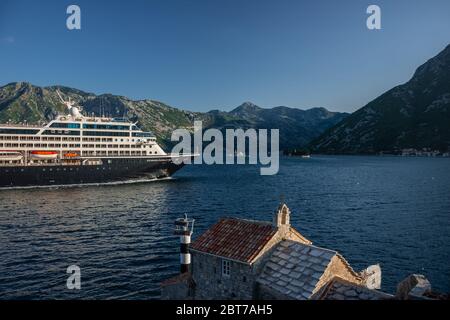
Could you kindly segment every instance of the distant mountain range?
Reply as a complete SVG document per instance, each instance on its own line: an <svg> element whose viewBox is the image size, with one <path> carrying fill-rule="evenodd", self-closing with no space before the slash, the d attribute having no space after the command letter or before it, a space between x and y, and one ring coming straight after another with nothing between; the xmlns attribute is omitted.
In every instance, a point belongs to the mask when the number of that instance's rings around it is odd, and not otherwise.
<svg viewBox="0 0 450 320"><path fill-rule="evenodd" d="M395 153L408 148L418 149L427 148L435 150L450 151L450 44L440 53L418 68L411 80L388 91L352 114L331 112L324 108L314 108L306 110L281 106L269 109L259 107L249 102L244 103L230 112L215 110L203 113L182 110L154 100L132 100L126 97L109 94L97 95L62 86L39 87L23 82L8 84L0 88L0 123L9 122L45 122L55 117L57 113L67 112L56 93L57 89L84 107L84 113L117 117L125 116L136 122L145 130L153 131L164 146L171 146L170 137L172 131L177 128L186 128L192 130L194 120L202 120L205 128L240 128L244 129L255 128L280 129L280 145L281 149L308 148L316 153L353 154Z"/></svg>
<svg viewBox="0 0 450 320"><path fill-rule="evenodd" d="M413 148L418 150L424 148L435 150L450 151L450 44L444 50L417 69L411 80L388 91L369 103L326 131L311 143L310 147L314 152L338 154L358 154L365 153L370 154L383 152L396 153L403 149Z"/></svg>
<svg viewBox="0 0 450 320"><path fill-rule="evenodd" d="M306 145L330 127L344 119L349 114L329 111L324 108L314 108L306 110L284 107L278 107L270 109L261 108L249 102L244 103L230 112L214 110L206 113L186 111L152 100L132 100L126 97L107 94L97 95L79 90L62 86L40 87L24 82L8 84L0 88L0 123L10 122L15 123L31 123L46 122L52 119L59 113L67 113L66 108L61 102L56 92L57 89L64 95L66 99L70 98L83 106L85 114L106 115L114 117L127 117L131 120L137 122L143 129L152 131L166 147L171 145L170 136L173 130L177 128L184 128L193 130L193 120L201 120L205 129L213 127L218 129L235 128L249 129L254 128L280 129L280 145L281 149L294 148Z"/></svg>
<svg viewBox="0 0 450 320"><path fill-rule="evenodd" d="M220 129L231 128L241 128L246 129L250 128L261 129L280 129L280 148L285 149L296 148L305 146L327 129L347 117L348 113L331 112L324 108L313 108L306 110L281 106L268 109L260 107L250 102L245 102L230 112L226 112L214 110L206 113L210 120L208 126Z"/></svg>

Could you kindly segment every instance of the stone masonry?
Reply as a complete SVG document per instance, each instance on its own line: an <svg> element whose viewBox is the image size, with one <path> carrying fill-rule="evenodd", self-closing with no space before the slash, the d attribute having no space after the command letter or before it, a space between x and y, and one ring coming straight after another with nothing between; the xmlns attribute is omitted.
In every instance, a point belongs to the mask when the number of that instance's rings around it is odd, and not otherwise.
<svg viewBox="0 0 450 320"><path fill-rule="evenodd" d="M361 272L354 271L345 259L338 252L315 246L290 225L290 209L282 203L275 212L272 222L256 221L233 218L223 218L195 240L191 246L192 264L188 273L181 274L162 283L162 299L239 300L261 299L314 300L379 300L401 298L428 299L425 295L430 296L431 287L423 276L417 275L404 281L398 291L398 297L377 290L381 282L381 270L378 265L374 265Z"/></svg>

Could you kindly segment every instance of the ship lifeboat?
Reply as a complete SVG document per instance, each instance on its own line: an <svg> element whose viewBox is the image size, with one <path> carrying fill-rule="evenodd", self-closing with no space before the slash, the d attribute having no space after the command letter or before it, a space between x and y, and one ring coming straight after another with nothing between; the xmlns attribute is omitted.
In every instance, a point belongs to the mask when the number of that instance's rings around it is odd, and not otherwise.
<svg viewBox="0 0 450 320"><path fill-rule="evenodd" d="M63 155L65 157L63 158L70 159L74 159L79 158L79 154L74 152L68 152Z"/></svg>
<svg viewBox="0 0 450 320"><path fill-rule="evenodd" d="M35 159L46 160L56 159L58 155L58 153L54 151L32 151L31 153L31 157Z"/></svg>
<svg viewBox="0 0 450 320"><path fill-rule="evenodd" d="M19 161L23 159L23 154L17 151L0 151L0 161Z"/></svg>

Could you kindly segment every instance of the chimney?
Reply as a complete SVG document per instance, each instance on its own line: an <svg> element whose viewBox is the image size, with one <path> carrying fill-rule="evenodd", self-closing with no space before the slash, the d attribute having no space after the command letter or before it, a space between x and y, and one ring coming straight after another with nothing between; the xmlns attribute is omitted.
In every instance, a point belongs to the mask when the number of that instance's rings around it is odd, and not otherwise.
<svg viewBox="0 0 450 320"><path fill-rule="evenodd" d="M423 275L419 274L412 274L405 279L399 283L397 287L396 298L400 300L416 300L427 299L426 295L431 293L431 285L427 278Z"/></svg>
<svg viewBox="0 0 450 320"><path fill-rule="evenodd" d="M195 219L188 219L186 214L184 218L180 218L175 221L175 225L174 234L180 236L180 270L181 274L189 272L189 266L191 263L191 257L189 251L189 246L191 242L191 236L193 232L194 224Z"/></svg>

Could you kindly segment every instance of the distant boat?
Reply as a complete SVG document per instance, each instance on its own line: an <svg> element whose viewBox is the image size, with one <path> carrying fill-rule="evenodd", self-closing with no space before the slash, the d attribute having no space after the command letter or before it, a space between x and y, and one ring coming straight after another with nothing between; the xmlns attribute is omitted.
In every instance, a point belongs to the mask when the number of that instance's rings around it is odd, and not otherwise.
<svg viewBox="0 0 450 320"><path fill-rule="evenodd" d="M304 158L310 158L310 154L309 150L305 149L291 149L289 150L285 150L283 151L284 155L291 156L298 156Z"/></svg>

